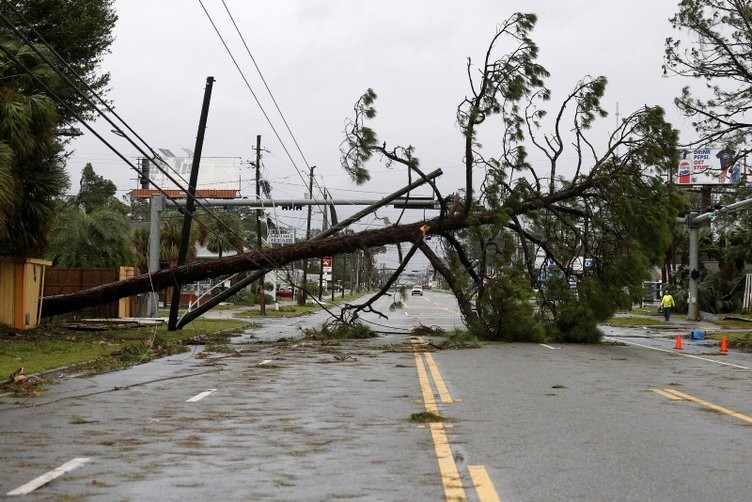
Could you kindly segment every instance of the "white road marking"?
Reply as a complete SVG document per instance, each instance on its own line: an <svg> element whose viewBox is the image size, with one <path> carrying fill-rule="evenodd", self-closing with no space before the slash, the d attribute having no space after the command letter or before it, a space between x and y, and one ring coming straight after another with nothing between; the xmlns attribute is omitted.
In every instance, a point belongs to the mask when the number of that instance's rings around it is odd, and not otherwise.
<svg viewBox="0 0 752 502"><path fill-rule="evenodd" d="M540 345L546 348L553 350L558 350L560 349L546 344L541 343Z"/></svg>
<svg viewBox="0 0 752 502"><path fill-rule="evenodd" d="M75 458L56 468L13 490L7 493L8 496L21 495L25 495L70 471L82 465L90 460L90 458Z"/></svg>
<svg viewBox="0 0 752 502"><path fill-rule="evenodd" d="M654 350L685 357L704 361L746 370L751 370L752 368L745 366L726 362L694 355L682 353L676 351L659 348L630 341L615 337L605 337L603 338L616 341L630 345L633 345Z"/></svg>
<svg viewBox="0 0 752 502"><path fill-rule="evenodd" d="M217 390L218 389L207 389L209 390L200 393L187 400L186 402L196 402L208 396Z"/></svg>

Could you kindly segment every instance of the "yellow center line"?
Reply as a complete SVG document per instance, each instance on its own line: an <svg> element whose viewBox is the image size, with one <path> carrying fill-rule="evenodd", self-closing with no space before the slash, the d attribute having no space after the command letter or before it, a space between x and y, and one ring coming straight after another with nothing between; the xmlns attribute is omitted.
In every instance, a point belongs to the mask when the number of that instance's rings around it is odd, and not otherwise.
<svg viewBox="0 0 752 502"><path fill-rule="evenodd" d="M466 495L447 437L442 423L431 423L430 428L438 463L446 500L462 502L467 500ZM417 372L426 411L436 414L439 414L423 359L423 353L419 351L418 345L423 341L422 337L412 341Z"/></svg>
<svg viewBox="0 0 752 502"><path fill-rule="evenodd" d="M426 362L429 368L434 382L442 402L443 403L452 403L454 402L441 376L437 366L431 354L427 352L424 355Z"/></svg>
<svg viewBox="0 0 752 502"><path fill-rule="evenodd" d="M440 423L430 423L430 429L438 462L446 501L466 501L467 497L457 465L454 459L444 425ZM448 391L438 368L431 354L427 352L421 352L419 345L426 342L422 336L412 340L416 369L426 411L439 414L438 409L426 368L426 363L429 367L432 377L443 403L454 403ZM467 467L480 502L500 502L497 492L484 466L479 465Z"/></svg>
<svg viewBox="0 0 752 502"><path fill-rule="evenodd" d="M656 388L652 388L651 390L656 393L662 396L672 400L681 400L682 398L665 391Z"/></svg>
<svg viewBox="0 0 752 502"><path fill-rule="evenodd" d="M443 424L439 423L431 423L430 428L438 461L444 489L445 499L448 501L466 501L467 497L448 441Z"/></svg>
<svg viewBox="0 0 752 502"><path fill-rule="evenodd" d="M714 404L674 389L663 389L667 392L682 398L699 404L706 407L720 412L734 417L752 424L752 417L745 415L723 407Z"/></svg>
<svg viewBox="0 0 752 502"><path fill-rule="evenodd" d="M488 473L483 465L468 465L468 470L475 486L478 497L481 502L501 502L501 500L497 493Z"/></svg>
<svg viewBox="0 0 752 502"><path fill-rule="evenodd" d="M426 410L427 411L438 415L438 410L428 378L425 367L423 363L422 357L420 352L415 352L414 354L418 376L418 378L421 389Z"/></svg>

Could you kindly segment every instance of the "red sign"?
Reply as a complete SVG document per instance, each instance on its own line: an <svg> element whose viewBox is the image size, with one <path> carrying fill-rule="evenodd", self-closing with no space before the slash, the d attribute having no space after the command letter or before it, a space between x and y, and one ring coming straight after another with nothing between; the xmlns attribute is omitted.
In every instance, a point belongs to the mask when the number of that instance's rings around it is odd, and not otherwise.
<svg viewBox="0 0 752 502"><path fill-rule="evenodd" d="M322 260L322 265L325 270L328 269L331 271L333 261L332 257L323 257Z"/></svg>

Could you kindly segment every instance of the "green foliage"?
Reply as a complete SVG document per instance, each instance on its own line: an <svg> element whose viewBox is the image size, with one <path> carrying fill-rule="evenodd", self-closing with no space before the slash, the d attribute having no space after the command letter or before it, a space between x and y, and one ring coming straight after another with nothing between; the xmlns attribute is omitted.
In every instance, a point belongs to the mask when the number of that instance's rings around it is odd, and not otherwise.
<svg viewBox="0 0 752 502"><path fill-rule="evenodd" d="M110 180L104 178L96 174L91 164L87 163L83 169L80 184L80 189L75 201L87 214L97 209L118 207L123 205L115 197L117 189L116 185Z"/></svg>
<svg viewBox="0 0 752 502"><path fill-rule="evenodd" d="M50 244L45 256L53 262L55 266L68 267L114 267L132 265L135 258L129 238L130 224L126 217L119 213L105 209L95 209L89 214L73 206L67 206L59 214L52 229Z"/></svg>
<svg viewBox="0 0 752 502"><path fill-rule="evenodd" d="M675 103L686 116L692 119L692 123L700 136L697 143L702 144L711 142L748 148L752 136L747 117L749 102L749 87L752 82L748 65L752 52L752 31L749 27L752 22L752 10L747 2L732 2L725 0L682 0L678 6L678 11L671 21L673 28L680 32L679 36L666 39L664 73L697 79L702 87L695 95L689 87L685 87Z"/></svg>
<svg viewBox="0 0 752 502"><path fill-rule="evenodd" d="M432 412L424 411L420 412L411 414L411 421L421 423L432 423L443 422L445 419L441 416Z"/></svg>
<svg viewBox="0 0 752 502"><path fill-rule="evenodd" d="M497 271L496 275L488 281L485 291L485 295L477 300L476 305L478 316L482 324L478 326L469 326L471 331L480 338L511 342L521 341L532 342L539 342L543 340L544 328L540 321L535 317L534 306L531 301L532 291L529 285L529 281L521 269L513 268L505 268Z"/></svg>
<svg viewBox="0 0 752 502"><path fill-rule="evenodd" d="M165 211L162 215L162 219L160 231L160 260L168 262L172 266L176 265L179 255L179 248L182 235L183 221L183 215L176 211ZM194 221L191 226L191 230L189 236L187 252L186 258L188 262L192 261L197 256L197 243L206 241L208 226L198 223Z"/></svg>
<svg viewBox="0 0 752 502"><path fill-rule="evenodd" d="M208 226L206 237L202 237L202 241L210 252L215 253L221 258L226 251L235 251L238 253L242 253L244 245L243 232L241 221L237 213L225 211L218 212L214 211L213 217L209 218L204 214L202 220L206 222Z"/></svg>
<svg viewBox="0 0 752 502"><path fill-rule="evenodd" d="M481 345L478 336L470 329L467 330L455 328L450 331L443 332L440 336L442 336L443 340L434 344L442 350L453 349L479 348Z"/></svg>
<svg viewBox="0 0 752 502"><path fill-rule="evenodd" d="M556 310L556 316L553 323L547 324L547 338L555 342L562 343L596 343L601 340L602 334L597 327L598 321L595 317L591 309L585 304L579 301L575 298L570 298L560 302Z"/></svg>
<svg viewBox="0 0 752 502"><path fill-rule="evenodd" d="M410 331L410 335L413 337L438 336L444 336L446 332L444 329L438 326L428 326L421 324L415 327Z"/></svg>
<svg viewBox="0 0 752 502"><path fill-rule="evenodd" d="M377 336L370 328L358 322L352 323L343 323L334 321L324 324L320 329L312 328L304 330L306 337L317 340L340 340L373 338Z"/></svg>
<svg viewBox="0 0 752 502"><path fill-rule="evenodd" d="M346 127L346 138L340 147L341 155L341 165L357 185L367 182L371 177L366 167L366 163L372 156L378 145L379 141L374 130L364 125L365 121L375 118L376 111L373 105L377 96L375 92L369 88L361 97L355 105L355 118Z"/></svg>
<svg viewBox="0 0 752 502"><path fill-rule="evenodd" d="M42 44L46 42L70 65L71 69L64 65L58 65L73 81L78 82L74 75L79 77L98 93L103 94L107 89L109 82L109 74L99 72L103 56L107 54L113 40L112 31L117 19L113 6L113 0L8 0L4 9L5 13L19 30L34 43ZM64 86L56 91L73 110L87 118L92 118L94 114L92 106L84 97L80 96L69 86ZM62 124L67 126L76 120L72 112L61 106L59 110ZM49 60L58 61L53 55Z"/></svg>
<svg viewBox="0 0 752 502"><path fill-rule="evenodd" d="M55 137L56 129L60 119L54 101L39 90L37 79L53 89L59 89L61 82L39 55L29 47L12 38L4 30L0 30L0 43L3 49L0 53L0 255L23 256L38 255L44 247L47 236L46 232L54 214L55 199L61 196L68 187L68 180L61 159L61 146ZM50 52L41 47L36 47L41 54L50 56ZM28 68L28 73L21 67L21 63Z"/></svg>

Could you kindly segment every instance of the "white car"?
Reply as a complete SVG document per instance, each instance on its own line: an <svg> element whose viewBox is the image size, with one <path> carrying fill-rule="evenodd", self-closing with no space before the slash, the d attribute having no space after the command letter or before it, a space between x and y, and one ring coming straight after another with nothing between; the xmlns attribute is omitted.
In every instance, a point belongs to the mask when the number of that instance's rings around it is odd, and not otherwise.
<svg viewBox="0 0 752 502"><path fill-rule="evenodd" d="M421 286L414 286L411 291L411 295L423 295L423 290Z"/></svg>

